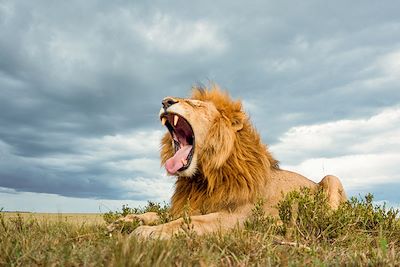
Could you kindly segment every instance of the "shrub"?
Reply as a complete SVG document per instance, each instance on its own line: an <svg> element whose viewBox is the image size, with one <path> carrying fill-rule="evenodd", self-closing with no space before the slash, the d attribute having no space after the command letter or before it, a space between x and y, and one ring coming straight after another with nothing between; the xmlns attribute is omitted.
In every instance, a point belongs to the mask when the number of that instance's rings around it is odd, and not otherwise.
<svg viewBox="0 0 400 267"><path fill-rule="evenodd" d="M364 232L374 235L382 233L386 236L393 236L399 233L400 229L399 220L397 219L398 211L392 208L387 209L385 205L373 205L373 194L367 194L364 199L360 199L353 197L348 201L340 205L337 210L330 209L325 192L320 190L313 194L309 189L305 188L301 190L289 193L278 205L279 213L280 218L283 224L283 232L286 236L290 236L307 240L319 240L332 241L338 237L348 235L349 233Z"/></svg>

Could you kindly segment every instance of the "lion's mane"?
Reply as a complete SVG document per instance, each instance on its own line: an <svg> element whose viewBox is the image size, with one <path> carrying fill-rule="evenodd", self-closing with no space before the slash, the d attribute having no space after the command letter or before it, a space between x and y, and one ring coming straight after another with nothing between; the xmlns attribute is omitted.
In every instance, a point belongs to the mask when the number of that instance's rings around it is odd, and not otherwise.
<svg viewBox="0 0 400 267"><path fill-rule="evenodd" d="M191 177L178 177L175 186L175 191L172 197L171 212L174 217L181 216L187 204L190 212L203 214L223 210L233 211L236 207L248 203L253 203L259 195L258 189L262 188L272 168L278 169L279 165L262 142L258 133L252 125L244 111L240 101L233 101L227 93L220 90L216 85L211 88L197 87L193 88L191 99L212 102L220 113L212 123L205 143L201 145L201 151L198 155L197 170L195 175ZM168 133L162 138L161 157L161 163L165 164L166 160L174 155L171 137Z"/></svg>

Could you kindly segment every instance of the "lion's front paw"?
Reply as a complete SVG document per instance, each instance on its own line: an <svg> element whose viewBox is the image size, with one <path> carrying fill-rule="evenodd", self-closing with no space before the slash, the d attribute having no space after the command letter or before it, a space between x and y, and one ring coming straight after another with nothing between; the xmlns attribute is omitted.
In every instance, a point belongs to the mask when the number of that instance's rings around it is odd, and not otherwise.
<svg viewBox="0 0 400 267"><path fill-rule="evenodd" d="M128 224L133 223L135 228L138 225L142 225L155 224L159 222L159 217L157 213L155 212L146 212L148 213L140 214L130 214L124 217L120 218L106 227L109 234L111 232L118 228L124 227L125 224Z"/></svg>
<svg viewBox="0 0 400 267"><path fill-rule="evenodd" d="M172 235L172 231L171 233L165 232L161 224L161 226L140 226L135 229L132 233L131 235L135 236L141 239L146 239L150 238L159 239L169 239Z"/></svg>
<svg viewBox="0 0 400 267"><path fill-rule="evenodd" d="M132 224L136 223L136 225L141 225L143 224L143 220L137 215L135 214L131 214L124 217L120 218L114 222L108 225L107 228L108 233L110 233L117 229L120 229L124 227L125 225Z"/></svg>

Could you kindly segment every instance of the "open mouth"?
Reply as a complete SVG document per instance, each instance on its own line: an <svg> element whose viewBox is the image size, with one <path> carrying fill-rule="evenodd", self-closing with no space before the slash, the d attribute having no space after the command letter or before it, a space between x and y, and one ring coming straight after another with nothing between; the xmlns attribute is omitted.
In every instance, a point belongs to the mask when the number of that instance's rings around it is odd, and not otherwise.
<svg viewBox="0 0 400 267"><path fill-rule="evenodd" d="M193 130L191 126L185 118L177 114L171 113L163 113L160 117L162 124L167 127L173 139L174 147L175 151L174 156L170 158L166 161L165 166L169 174L175 174L178 172L186 170L190 165L193 157L194 151L195 138Z"/></svg>

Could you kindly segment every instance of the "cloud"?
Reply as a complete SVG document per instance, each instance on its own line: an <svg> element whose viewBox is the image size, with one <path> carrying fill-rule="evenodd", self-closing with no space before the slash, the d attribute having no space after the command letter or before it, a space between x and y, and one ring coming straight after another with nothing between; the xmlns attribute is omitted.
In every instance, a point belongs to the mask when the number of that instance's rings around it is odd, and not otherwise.
<svg viewBox="0 0 400 267"><path fill-rule="evenodd" d="M386 109L378 114L366 119L342 120L320 124L300 126L291 128L279 138L279 142L270 147L289 163L298 163L298 160L318 156L323 156L376 153L394 153L400 150L400 140L398 137L400 134L400 107L395 107Z"/></svg>
<svg viewBox="0 0 400 267"><path fill-rule="evenodd" d="M106 136L99 138L78 138L69 143L76 148L73 153L54 153L32 158L16 154L11 147L4 142L0 143L0 177L2 177L2 186L12 188L18 191L24 191L59 194L66 196L113 199L154 200L166 200L172 188L172 178L164 176L158 160L159 143L162 133L161 131L141 131L128 134L113 136Z"/></svg>
<svg viewBox="0 0 400 267"><path fill-rule="evenodd" d="M360 190L371 189L374 185L379 186L398 182L400 178L400 138L400 108L394 107L385 110L369 118L353 120L344 120L314 125L309 125L292 128L282 136L277 144L273 145L270 149L277 157L282 159L282 165L286 168L300 172L318 182L324 175L331 174L339 176L347 189L355 191Z"/></svg>
<svg viewBox="0 0 400 267"><path fill-rule="evenodd" d="M149 25L133 23L133 28L150 46L154 46L154 49L160 52L174 53L190 53L195 52L198 50L205 50L209 53L213 51L217 52L221 52L225 49L227 45L225 41L221 39L221 33L218 32L217 26L205 21L189 21L179 20L166 14L156 13L153 18L153 22Z"/></svg>
<svg viewBox="0 0 400 267"><path fill-rule="evenodd" d="M59 3L16 1L1 1L0 6L0 132L0 186L21 191L61 194L65 196L115 199L128 196L134 199L152 198L151 191L145 188L145 180L154 187L161 182L153 198L164 198L170 191L161 189L172 185L172 179L163 176L158 164L157 143L162 131L157 117L161 99L167 95L188 96L192 84L213 80L229 90L233 97L242 99L264 141L280 149L288 165L298 165L312 158L338 159L349 157L380 157L385 153L395 153L398 129L365 120L380 121L373 115L391 116L384 110L394 110L400 104L399 79L400 23L397 12L400 3L391 1L385 5L377 4L362 5L340 1L328 6L314 1L292 8L288 2L255 2L251 4L207 1L178 3L157 1L153 3L124 1L120 2L74 1ZM292 151L285 145L291 134L302 137L298 151ZM309 125L324 125L329 121L333 125L324 127L328 135L311 126L313 141L301 129ZM349 127L346 133L332 129ZM387 146L380 143L380 138L386 139ZM379 134L371 131L374 126ZM340 148L340 142L348 144Z"/></svg>

